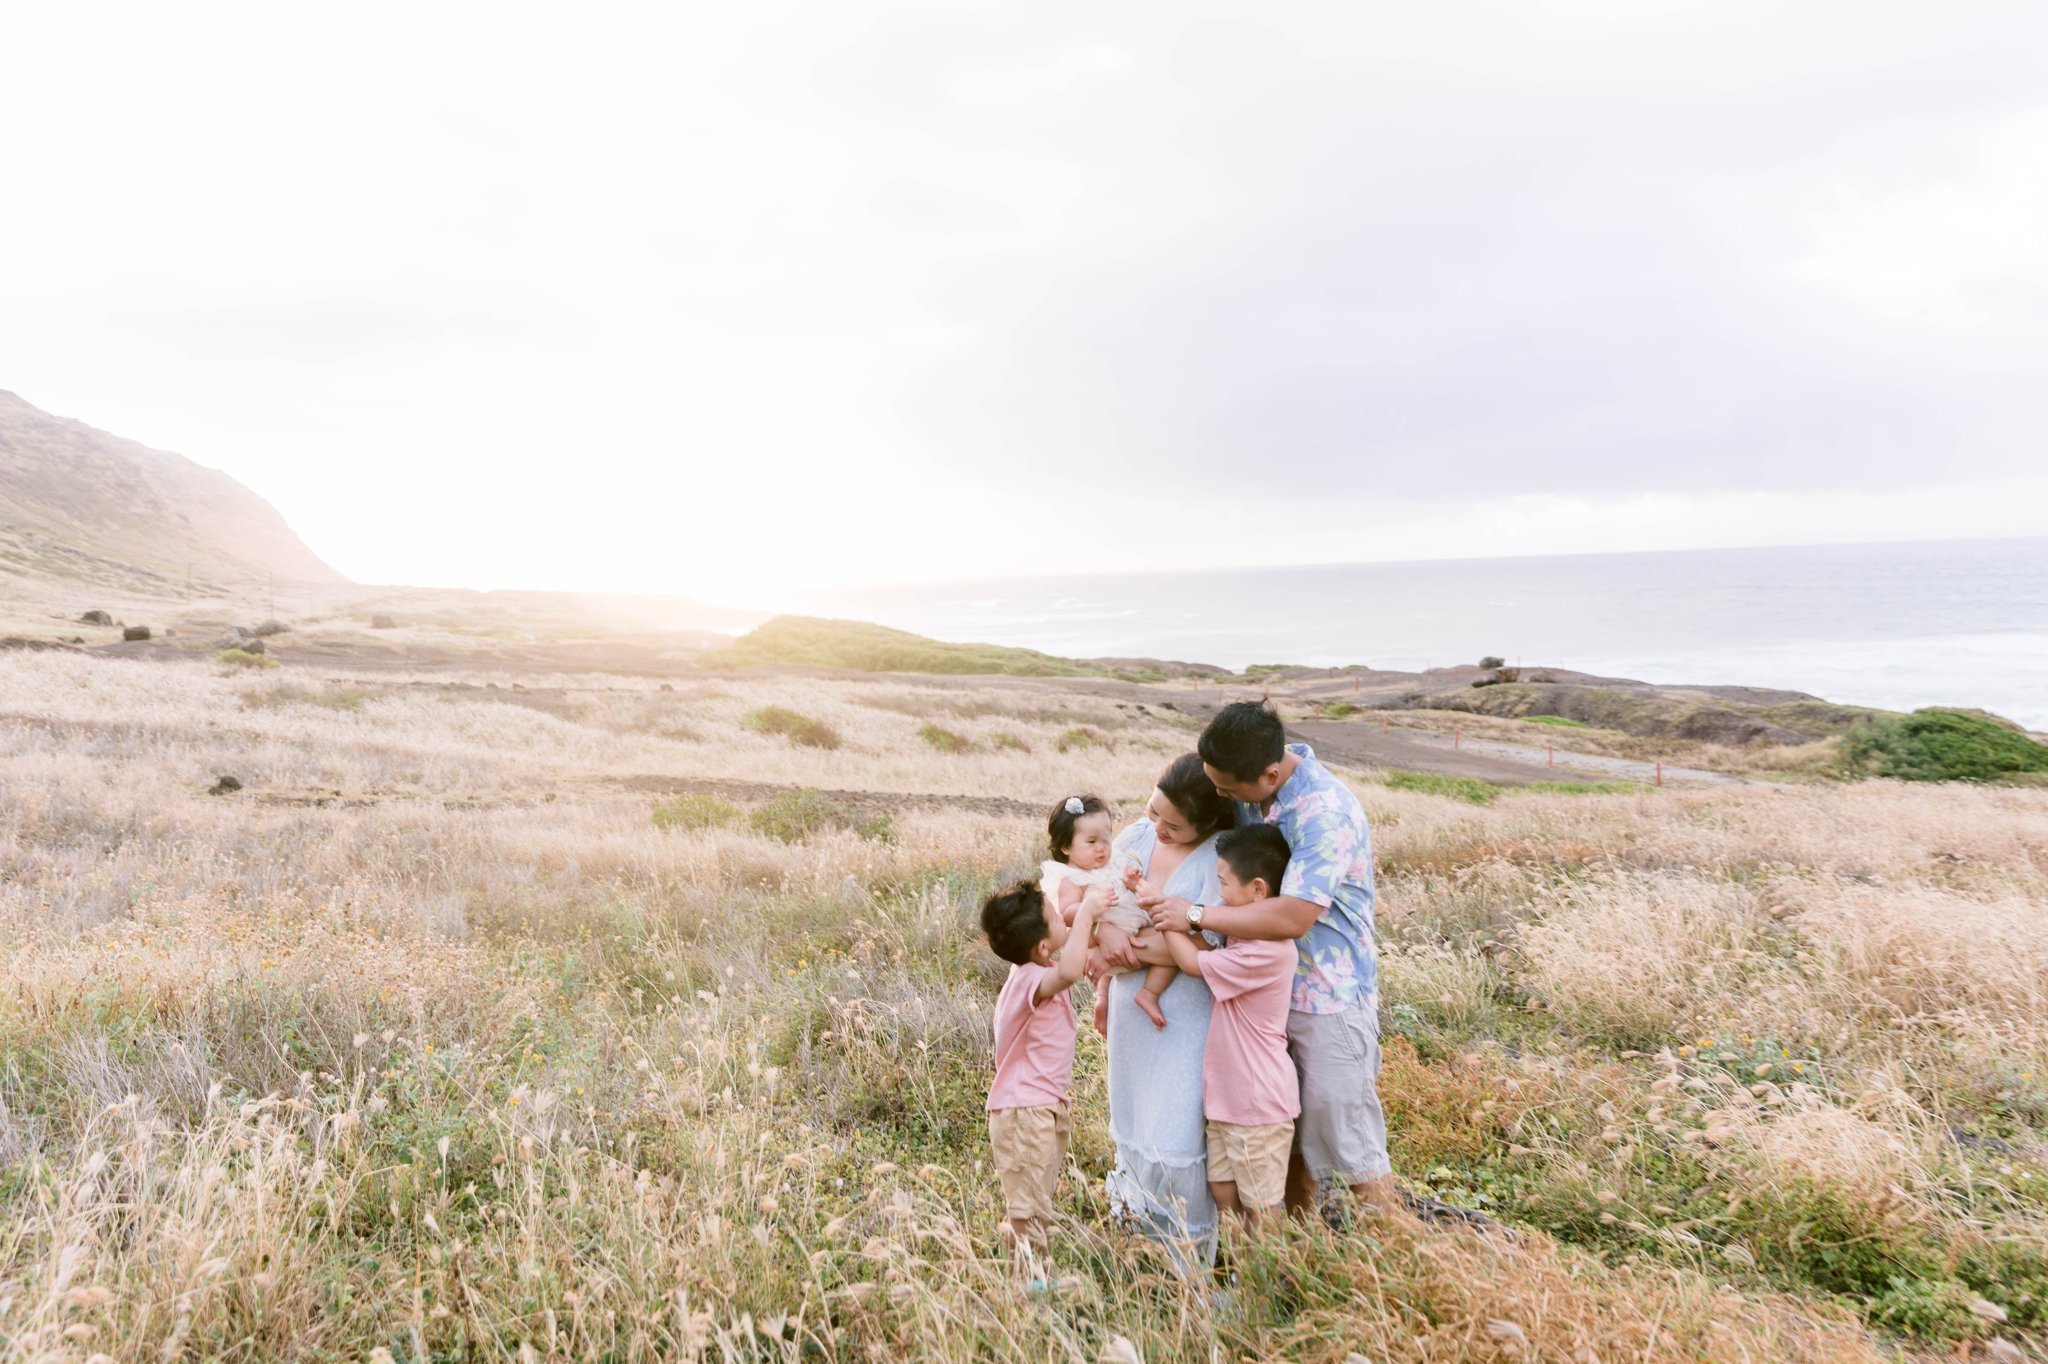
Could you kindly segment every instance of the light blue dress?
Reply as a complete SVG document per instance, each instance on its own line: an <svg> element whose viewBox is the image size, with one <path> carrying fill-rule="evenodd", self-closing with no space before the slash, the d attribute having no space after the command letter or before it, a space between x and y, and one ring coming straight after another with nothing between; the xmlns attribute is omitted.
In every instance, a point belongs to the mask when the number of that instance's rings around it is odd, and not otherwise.
<svg viewBox="0 0 2048 1364"><path fill-rule="evenodd" d="M1135 1003L1145 972L1137 970L1110 978L1107 1053L1111 1132L1118 1158L1106 1181L1112 1208L1145 1235L1168 1243L1183 1270L1207 1266L1213 1257L1217 1212L1207 1184L1202 1068L1213 997L1201 977L1181 974L1159 1000L1169 1026L1158 1030ZM1220 901L1214 837L1190 852L1161 890L1198 903ZM1158 838L1151 820L1138 820L1116 837L1114 851L1128 853L1148 870Z"/></svg>

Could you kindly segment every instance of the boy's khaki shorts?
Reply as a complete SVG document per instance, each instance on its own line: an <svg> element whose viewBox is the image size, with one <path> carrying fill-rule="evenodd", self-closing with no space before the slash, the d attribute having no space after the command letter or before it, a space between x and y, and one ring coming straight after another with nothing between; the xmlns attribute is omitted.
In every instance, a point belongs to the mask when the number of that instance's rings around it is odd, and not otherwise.
<svg viewBox="0 0 2048 1364"><path fill-rule="evenodd" d="M1235 1183L1240 1203L1247 1208L1266 1209L1282 1204L1294 1130L1294 1122L1258 1125L1240 1125L1211 1120L1207 1122L1207 1180L1212 1183Z"/></svg>
<svg viewBox="0 0 2048 1364"><path fill-rule="evenodd" d="M1040 1235L1054 1214L1053 1200L1059 1175L1066 1162L1069 1140L1069 1113L1065 1104L989 1111L988 1120L994 1163L1005 1197L1005 1218L1034 1223Z"/></svg>

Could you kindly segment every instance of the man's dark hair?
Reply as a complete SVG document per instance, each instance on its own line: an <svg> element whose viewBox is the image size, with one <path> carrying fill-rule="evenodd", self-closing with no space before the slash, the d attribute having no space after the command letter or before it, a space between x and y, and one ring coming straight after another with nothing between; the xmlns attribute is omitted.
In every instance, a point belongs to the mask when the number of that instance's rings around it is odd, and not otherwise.
<svg viewBox="0 0 2048 1364"><path fill-rule="evenodd" d="M1268 824L1253 824L1223 832L1217 839L1217 854L1220 861L1228 864L1239 882L1248 885L1254 880L1263 880L1269 895L1277 895L1290 860L1290 849L1284 837L1275 826Z"/></svg>
<svg viewBox="0 0 2048 1364"><path fill-rule="evenodd" d="M1201 760L1239 781L1250 782L1285 757L1285 728L1279 717L1267 705L1246 700L1224 706L1206 727L1197 745Z"/></svg>
<svg viewBox="0 0 2048 1364"><path fill-rule="evenodd" d="M1049 935L1044 913L1044 897L1039 885L1029 881L1020 881L1010 888L989 897L982 906L980 922L991 948L1000 959L1019 965L1030 963L1040 942Z"/></svg>
<svg viewBox="0 0 2048 1364"><path fill-rule="evenodd" d="M1157 788L1191 826L1198 839L1204 839L1219 831L1234 827L1239 819L1236 802L1221 795L1205 772L1201 755L1192 751L1175 759L1161 774L1156 783Z"/></svg>
<svg viewBox="0 0 2048 1364"><path fill-rule="evenodd" d="M1078 797L1064 797L1054 805L1049 813L1047 825L1050 855L1053 860L1063 863L1068 862L1067 851L1074 840L1076 826L1080 819L1090 814L1108 812L1108 807L1101 799L1093 795L1085 795ZM1069 808L1068 800L1077 800L1081 808L1077 811Z"/></svg>

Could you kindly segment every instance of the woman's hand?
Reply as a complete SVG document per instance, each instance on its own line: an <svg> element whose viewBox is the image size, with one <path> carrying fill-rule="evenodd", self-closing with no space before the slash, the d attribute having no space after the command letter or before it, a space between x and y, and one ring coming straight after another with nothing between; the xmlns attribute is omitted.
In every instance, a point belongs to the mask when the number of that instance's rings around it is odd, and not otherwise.
<svg viewBox="0 0 2048 1364"><path fill-rule="evenodd" d="M1097 928L1096 941L1105 963L1110 967L1124 970L1133 969L1140 963L1134 949L1132 935L1112 925L1102 925Z"/></svg>

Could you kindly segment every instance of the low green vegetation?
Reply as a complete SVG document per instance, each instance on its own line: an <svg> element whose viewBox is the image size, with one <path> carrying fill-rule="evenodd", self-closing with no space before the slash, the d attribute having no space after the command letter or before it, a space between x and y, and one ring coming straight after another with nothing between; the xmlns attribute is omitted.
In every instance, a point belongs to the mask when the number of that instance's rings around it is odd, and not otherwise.
<svg viewBox="0 0 2048 1364"><path fill-rule="evenodd" d="M1078 749L1104 748L1112 746L1107 736L1090 726L1075 726L1064 731L1056 742L1057 750L1063 753Z"/></svg>
<svg viewBox="0 0 2048 1364"><path fill-rule="evenodd" d="M785 791L752 811L748 824L755 831L786 843L797 843L821 833L844 830L870 841L887 842L894 836L893 821L887 814L871 811L851 800L808 789Z"/></svg>
<svg viewBox="0 0 2048 1364"><path fill-rule="evenodd" d="M1523 719L1531 723L1563 728L1584 729L1591 727L1586 722L1559 715L1524 715Z"/></svg>
<svg viewBox="0 0 2048 1364"><path fill-rule="evenodd" d="M1342 701L1334 701L1326 704L1323 709L1323 714L1328 718L1336 718L1341 719L1360 712L1360 708L1348 702Z"/></svg>
<svg viewBox="0 0 2048 1364"><path fill-rule="evenodd" d="M1415 791L1463 801L1476 805L1487 805L1503 794L1526 795L1541 794L1592 795L1634 794L1644 789L1638 784L1627 782L1546 781L1504 786L1478 778L1392 769L1387 772L1385 783L1390 789Z"/></svg>
<svg viewBox="0 0 2048 1364"><path fill-rule="evenodd" d="M755 732L784 737L795 745L824 749L836 749L842 745L841 736L830 725L783 706L772 705L750 712L743 721L744 727Z"/></svg>
<svg viewBox="0 0 2048 1364"><path fill-rule="evenodd" d="M2048 748L2001 720L1979 713L1932 708L1877 721L1845 737L1841 758L1848 774L1911 781L1987 781L2048 772Z"/></svg>
<svg viewBox="0 0 2048 1364"><path fill-rule="evenodd" d="M1502 790L1499 786L1477 778L1411 771L1402 769L1389 769L1384 782L1390 789L1419 792L1464 801L1476 805L1489 805Z"/></svg>
<svg viewBox="0 0 2048 1364"><path fill-rule="evenodd" d="M928 721L920 725L919 736L928 746L942 753L961 753L971 750L974 746L971 738Z"/></svg>
<svg viewBox="0 0 2048 1364"><path fill-rule="evenodd" d="M346 686L326 686L318 688L306 688L286 683L266 689L244 692L239 700L245 708L260 709L300 705L343 711L360 711L367 700L367 693L358 688Z"/></svg>
<svg viewBox="0 0 2048 1364"><path fill-rule="evenodd" d="M679 828L690 830L729 826L738 822L741 813L735 805L721 798L706 794L684 794L656 805L652 813L652 821L656 828L667 829Z"/></svg>
<svg viewBox="0 0 2048 1364"><path fill-rule="evenodd" d="M1078 676L1092 671L1072 661L1031 650L983 644L948 643L868 623L783 615L770 620L724 649L705 658L706 665L724 668L803 666L837 668L869 672Z"/></svg>
<svg viewBox="0 0 2048 1364"><path fill-rule="evenodd" d="M263 670L274 669L279 666L278 661L265 654L259 654L236 648L218 651L213 656L214 661L230 667L251 670Z"/></svg>

